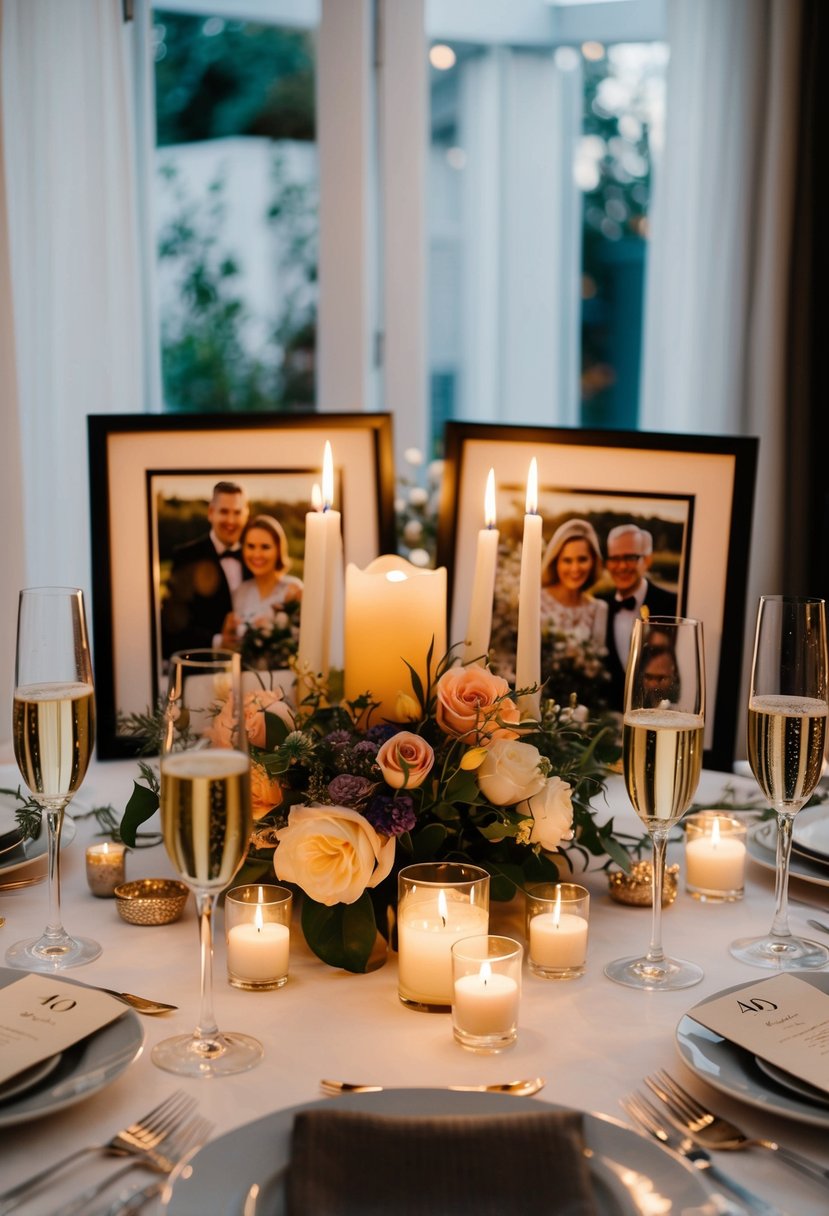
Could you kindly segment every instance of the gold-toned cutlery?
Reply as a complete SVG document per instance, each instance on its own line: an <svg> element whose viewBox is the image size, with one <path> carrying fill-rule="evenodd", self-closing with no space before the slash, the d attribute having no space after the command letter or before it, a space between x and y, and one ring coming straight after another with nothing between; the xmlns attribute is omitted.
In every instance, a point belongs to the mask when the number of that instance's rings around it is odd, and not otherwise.
<svg viewBox="0 0 829 1216"><path fill-rule="evenodd" d="M537 1077L531 1079L502 1083L475 1085L451 1085L440 1088L461 1092L484 1092L510 1094L517 1096L529 1096L540 1091L546 1083L544 1078ZM379 1085L352 1083L340 1080L322 1079L319 1084L324 1093L332 1095L348 1093L380 1092L389 1087Z"/></svg>
<svg viewBox="0 0 829 1216"><path fill-rule="evenodd" d="M104 987L96 986L99 990L132 1007L139 1013L151 1016L158 1015L177 1010L178 1006L150 999L126 992L121 992Z"/></svg>
<svg viewBox="0 0 829 1216"><path fill-rule="evenodd" d="M815 919L808 919L807 924L811 927L823 933L829 933L829 925L826 924Z"/></svg>

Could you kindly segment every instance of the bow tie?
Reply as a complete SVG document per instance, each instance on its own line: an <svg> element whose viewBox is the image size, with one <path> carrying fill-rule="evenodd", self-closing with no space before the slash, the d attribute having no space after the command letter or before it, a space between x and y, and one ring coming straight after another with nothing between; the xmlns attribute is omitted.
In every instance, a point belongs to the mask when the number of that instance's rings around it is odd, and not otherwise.
<svg viewBox="0 0 829 1216"><path fill-rule="evenodd" d="M241 562L242 559L241 548L233 549L227 548L219 554L220 560L222 560L227 557L232 558Z"/></svg>
<svg viewBox="0 0 829 1216"><path fill-rule="evenodd" d="M617 611L624 609L632 611L636 609L637 605L636 596L630 596L623 599L614 601L615 609Z"/></svg>

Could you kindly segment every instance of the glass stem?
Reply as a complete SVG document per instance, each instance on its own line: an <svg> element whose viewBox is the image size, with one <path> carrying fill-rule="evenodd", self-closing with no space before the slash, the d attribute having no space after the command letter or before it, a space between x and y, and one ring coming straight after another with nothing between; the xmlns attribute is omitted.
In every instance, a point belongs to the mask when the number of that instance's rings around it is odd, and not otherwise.
<svg viewBox="0 0 829 1216"><path fill-rule="evenodd" d="M657 830L652 833L653 849L652 878L652 919L651 940L646 957L649 963L661 963L664 959L661 930L662 914L662 901L668 830Z"/></svg>
<svg viewBox="0 0 829 1216"><path fill-rule="evenodd" d="M200 1004L199 1021L194 1033L196 1039L208 1041L217 1037L219 1033L213 1010L213 987L212 980L213 940L212 927L217 898L217 894L196 890L194 894L199 922L200 952Z"/></svg>
<svg viewBox="0 0 829 1216"><path fill-rule="evenodd" d="M43 937L52 940L63 939L66 935L62 923L60 877L60 841L66 801L62 800L58 803L46 803L43 807L47 830L47 866L49 897L48 918Z"/></svg>
<svg viewBox="0 0 829 1216"><path fill-rule="evenodd" d="M794 814L790 812L778 811L777 816L778 833L777 838L775 894L775 913L770 933L775 937L792 937L788 922L788 888Z"/></svg>

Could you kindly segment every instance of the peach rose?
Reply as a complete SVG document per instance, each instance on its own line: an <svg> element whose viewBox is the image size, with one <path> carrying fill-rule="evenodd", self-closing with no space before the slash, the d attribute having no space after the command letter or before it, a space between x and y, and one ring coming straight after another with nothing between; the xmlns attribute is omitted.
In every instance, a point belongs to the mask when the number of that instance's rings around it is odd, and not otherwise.
<svg viewBox="0 0 829 1216"><path fill-rule="evenodd" d="M274 713L282 719L290 731L296 727L293 713L283 698L281 690L259 690L246 693L243 700L243 712L244 728L251 745L263 749L266 743L266 713ZM232 746L233 707L232 700L229 696L214 720L208 735L216 746L225 747Z"/></svg>
<svg viewBox="0 0 829 1216"><path fill-rule="evenodd" d="M510 689L507 681L478 666L449 668L441 677L436 686L437 701L436 716L438 724L445 733L457 736L471 743L484 743L493 738L517 738L517 732L498 725L497 719L507 723L518 723L521 717L518 708L509 695Z"/></svg>
<svg viewBox="0 0 829 1216"><path fill-rule="evenodd" d="M282 790L279 780L270 776L265 768L261 765L253 763L251 767L250 783L251 787L251 803L253 819L258 820L282 803L283 796Z"/></svg>
<svg viewBox="0 0 829 1216"><path fill-rule="evenodd" d="M396 839L382 837L367 820L355 810L340 806L301 806L290 810L287 826L277 832L279 843L274 856L274 871L280 879L297 884L313 899L327 906L355 903L367 888L376 886L391 872L395 854Z"/></svg>
<svg viewBox="0 0 829 1216"><path fill-rule="evenodd" d="M385 781L392 788L416 789L424 782L434 763L434 753L430 744L418 735L408 731L401 731L390 738L379 749L376 760Z"/></svg>

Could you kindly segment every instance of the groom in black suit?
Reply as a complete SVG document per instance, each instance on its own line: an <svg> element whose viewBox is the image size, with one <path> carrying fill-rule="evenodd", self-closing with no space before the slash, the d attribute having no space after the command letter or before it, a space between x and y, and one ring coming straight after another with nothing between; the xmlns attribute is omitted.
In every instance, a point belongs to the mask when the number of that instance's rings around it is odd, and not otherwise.
<svg viewBox="0 0 829 1216"><path fill-rule="evenodd" d="M626 667L634 621L640 616L663 615L675 616L677 611L677 596L648 580L645 573L652 563L652 538L650 533L633 525L620 525L608 533L605 564L615 585L615 593L606 598L609 606L606 644L608 653L606 662L610 676L610 688L608 696L611 708L622 710Z"/></svg>
<svg viewBox="0 0 829 1216"><path fill-rule="evenodd" d="M162 652L165 659L178 650L215 646L221 634L225 618L232 610L232 593L243 579L250 576L242 561L240 539L249 515L249 506L246 491L234 481L220 481L214 487L207 514L210 525L210 532L174 549L168 596L162 604Z"/></svg>

